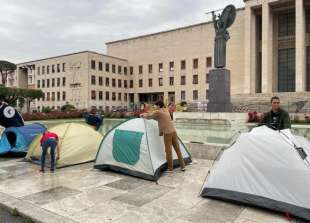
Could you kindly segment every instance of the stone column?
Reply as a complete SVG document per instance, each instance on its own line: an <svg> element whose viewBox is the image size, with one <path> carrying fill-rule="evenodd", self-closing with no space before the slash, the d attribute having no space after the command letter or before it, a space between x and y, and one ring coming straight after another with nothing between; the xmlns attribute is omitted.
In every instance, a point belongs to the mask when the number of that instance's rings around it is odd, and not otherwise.
<svg viewBox="0 0 310 223"><path fill-rule="evenodd" d="M247 94L251 93L255 93L256 71L256 39L256 17L251 7L247 6L245 10L245 64L245 72L244 87L244 91L243 93Z"/></svg>
<svg viewBox="0 0 310 223"><path fill-rule="evenodd" d="M296 75L296 91L299 92L305 91L306 85L306 54L305 37L306 33L305 26L305 17L304 0L296 0L295 2L296 28L296 71L295 69Z"/></svg>
<svg viewBox="0 0 310 223"><path fill-rule="evenodd" d="M268 0L263 0L262 11L262 93L270 93L274 90L272 89L273 83L273 77L274 73L273 64L273 18L271 9L269 5Z"/></svg>

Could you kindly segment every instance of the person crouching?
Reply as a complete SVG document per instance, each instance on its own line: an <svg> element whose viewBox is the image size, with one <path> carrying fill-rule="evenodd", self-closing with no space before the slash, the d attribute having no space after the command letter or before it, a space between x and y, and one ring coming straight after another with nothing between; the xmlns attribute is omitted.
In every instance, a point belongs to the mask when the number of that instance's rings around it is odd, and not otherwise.
<svg viewBox="0 0 310 223"><path fill-rule="evenodd" d="M60 157L60 153L59 138L57 134L52 132L46 131L45 131L42 136L40 142L42 148L41 163L41 167L40 172L44 173L45 161L46 156L48 149L49 147L50 149L51 161L51 165L50 169L52 173L55 169L55 151L57 148L57 161Z"/></svg>

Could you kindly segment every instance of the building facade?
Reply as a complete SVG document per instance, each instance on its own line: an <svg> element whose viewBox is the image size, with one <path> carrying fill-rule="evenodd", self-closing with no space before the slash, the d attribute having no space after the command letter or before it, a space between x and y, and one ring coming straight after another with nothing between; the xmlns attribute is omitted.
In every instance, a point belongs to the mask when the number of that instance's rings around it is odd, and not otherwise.
<svg viewBox="0 0 310 223"><path fill-rule="evenodd" d="M208 75L213 66L214 32L213 22L207 22L156 33L106 43L107 56L89 51L19 64L17 74L17 83L19 87L41 88L45 94L45 98L35 103L34 107L40 109L44 106L58 108L67 102L79 108L88 108L95 107L106 110L118 108L128 108L143 102L152 103L159 99L169 102L200 102L208 100ZM277 94L288 96L293 100L298 97L307 100L310 96L310 0L245 0L245 7L237 10L237 16L234 24L229 28L230 38L227 44L227 68L231 70L231 89L232 99L241 101L252 96L261 97Z"/></svg>

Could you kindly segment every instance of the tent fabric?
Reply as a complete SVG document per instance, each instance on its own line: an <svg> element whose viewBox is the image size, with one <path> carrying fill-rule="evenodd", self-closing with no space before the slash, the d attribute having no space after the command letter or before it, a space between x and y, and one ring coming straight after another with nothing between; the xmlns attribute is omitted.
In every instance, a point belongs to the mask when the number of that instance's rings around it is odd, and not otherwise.
<svg viewBox="0 0 310 223"><path fill-rule="evenodd" d="M30 144L35 138L37 136L45 131L46 129L44 125L37 123L33 123L35 124L31 124L20 127L10 127L4 130L1 136L0 141L0 154L5 154L10 152L15 153L26 153Z"/></svg>
<svg viewBox="0 0 310 223"><path fill-rule="evenodd" d="M107 133L101 143L95 162L95 168L105 170L111 170L142 178L144 179L156 181L159 177L162 170L167 168L163 137L158 136L158 125L156 121L139 118L135 118L126 121L116 126ZM191 157L184 144L179 140L180 148L184 158L187 162L191 162ZM178 167L179 163L177 157L174 151L173 152L174 165Z"/></svg>
<svg viewBox="0 0 310 223"><path fill-rule="evenodd" d="M50 132L54 132L59 136L60 140L60 158L56 164L56 168L58 168L75 165L88 162L94 161L99 145L102 139L102 135L90 127L86 125L75 123L65 123L53 127L49 129ZM40 143L41 134L39 137L37 137L29 147L29 150L26 159L27 159L36 163L40 163L41 155L42 151ZM48 156L45 158L49 158L49 154Z"/></svg>
<svg viewBox="0 0 310 223"><path fill-rule="evenodd" d="M224 151L218 162L213 166L203 186L201 193L201 197L206 197L237 202L260 207L291 214L310 221L310 173L309 156L303 160L297 151L293 146L302 147L307 155L310 155L310 142L306 138L299 136L294 136L289 129L278 131L273 130L265 126L261 126L253 129L250 133L242 133L231 147Z"/></svg>

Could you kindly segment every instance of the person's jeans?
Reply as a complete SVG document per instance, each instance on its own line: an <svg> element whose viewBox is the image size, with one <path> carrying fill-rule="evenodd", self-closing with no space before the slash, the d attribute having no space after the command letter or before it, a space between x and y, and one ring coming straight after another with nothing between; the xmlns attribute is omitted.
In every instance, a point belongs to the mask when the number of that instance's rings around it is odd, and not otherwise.
<svg viewBox="0 0 310 223"><path fill-rule="evenodd" d="M177 154L181 169L185 167L185 164L180 148L177 135L175 131L174 133L168 134L164 134L164 141L165 147L166 157L168 168L168 170L173 170L173 159L172 146L173 146L176 153Z"/></svg>
<svg viewBox="0 0 310 223"><path fill-rule="evenodd" d="M45 162L46 154L48 150L48 148L50 148L51 162L51 170L54 170L55 166L55 151L57 144L56 140L51 138L49 139L48 139L43 143L42 148L41 164L41 168L43 171L45 164Z"/></svg>

